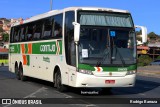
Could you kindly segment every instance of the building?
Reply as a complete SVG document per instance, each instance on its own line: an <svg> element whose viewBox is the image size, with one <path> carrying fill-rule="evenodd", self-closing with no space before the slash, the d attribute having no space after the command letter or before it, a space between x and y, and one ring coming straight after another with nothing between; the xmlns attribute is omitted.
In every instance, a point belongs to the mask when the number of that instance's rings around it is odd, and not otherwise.
<svg viewBox="0 0 160 107"><path fill-rule="evenodd" d="M11 22L10 24L10 19L2 18L0 18L0 25L4 31L4 32L9 34L10 32Z"/></svg>

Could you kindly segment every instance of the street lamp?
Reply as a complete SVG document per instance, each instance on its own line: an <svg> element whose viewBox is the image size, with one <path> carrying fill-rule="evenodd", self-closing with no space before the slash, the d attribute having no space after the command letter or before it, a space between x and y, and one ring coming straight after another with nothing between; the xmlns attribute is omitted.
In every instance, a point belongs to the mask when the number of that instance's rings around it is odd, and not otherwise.
<svg viewBox="0 0 160 107"><path fill-rule="evenodd" d="M52 6L53 2L54 1L50 0L50 10L52 10Z"/></svg>

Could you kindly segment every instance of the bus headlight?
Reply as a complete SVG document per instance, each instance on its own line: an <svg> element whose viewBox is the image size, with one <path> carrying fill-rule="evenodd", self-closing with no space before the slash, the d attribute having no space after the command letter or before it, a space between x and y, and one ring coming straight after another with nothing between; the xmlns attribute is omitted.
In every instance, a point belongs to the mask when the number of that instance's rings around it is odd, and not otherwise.
<svg viewBox="0 0 160 107"><path fill-rule="evenodd" d="M134 71L127 71L127 74L125 75L131 75L136 73L136 70L132 70Z"/></svg>
<svg viewBox="0 0 160 107"><path fill-rule="evenodd" d="M90 70L79 69L79 72L85 74L93 75L92 71Z"/></svg>

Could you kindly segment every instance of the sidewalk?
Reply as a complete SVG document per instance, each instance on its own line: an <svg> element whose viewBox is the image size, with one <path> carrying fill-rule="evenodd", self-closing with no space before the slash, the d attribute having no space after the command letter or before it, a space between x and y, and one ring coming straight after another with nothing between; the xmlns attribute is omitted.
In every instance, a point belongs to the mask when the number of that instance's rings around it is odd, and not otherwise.
<svg viewBox="0 0 160 107"><path fill-rule="evenodd" d="M149 76L156 77L160 78L160 66L146 66L144 67L138 67L137 71L138 69L137 73L138 75Z"/></svg>

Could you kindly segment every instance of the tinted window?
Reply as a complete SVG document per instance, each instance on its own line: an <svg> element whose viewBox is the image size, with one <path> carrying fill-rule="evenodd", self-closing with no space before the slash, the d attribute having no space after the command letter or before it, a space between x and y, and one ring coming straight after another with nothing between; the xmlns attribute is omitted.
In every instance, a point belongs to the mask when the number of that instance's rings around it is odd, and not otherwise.
<svg viewBox="0 0 160 107"><path fill-rule="evenodd" d="M26 40L29 41L33 40L33 32L36 26L31 23L29 24L27 24L27 29Z"/></svg>
<svg viewBox="0 0 160 107"><path fill-rule="evenodd" d="M19 27L15 27L14 30L13 37L14 35L14 41L12 42L18 42L19 41L20 29Z"/></svg>
<svg viewBox="0 0 160 107"><path fill-rule="evenodd" d="M59 15L54 16L54 30L53 37L56 38L61 38L62 36L62 24L63 18L63 14L59 14Z"/></svg>
<svg viewBox="0 0 160 107"><path fill-rule="evenodd" d="M14 42L14 27L12 27L11 30L10 37L10 41L11 43Z"/></svg>
<svg viewBox="0 0 160 107"><path fill-rule="evenodd" d="M34 40L39 40L42 34L42 32L43 22L41 21L36 21L35 23L35 27L33 37L34 35Z"/></svg>
<svg viewBox="0 0 160 107"><path fill-rule="evenodd" d="M49 18L44 19L44 28L43 37L41 38L45 39L50 38L52 33L52 24L53 22L51 17Z"/></svg>
<svg viewBox="0 0 160 107"><path fill-rule="evenodd" d="M74 25L73 27L72 22L74 22L74 12L66 12L65 17L65 51L67 64L75 66L76 64L76 54L75 50L74 35Z"/></svg>
<svg viewBox="0 0 160 107"><path fill-rule="evenodd" d="M20 34L20 41L23 41L21 42L25 41L26 30L26 26L24 25L20 27L20 31L21 29Z"/></svg>

